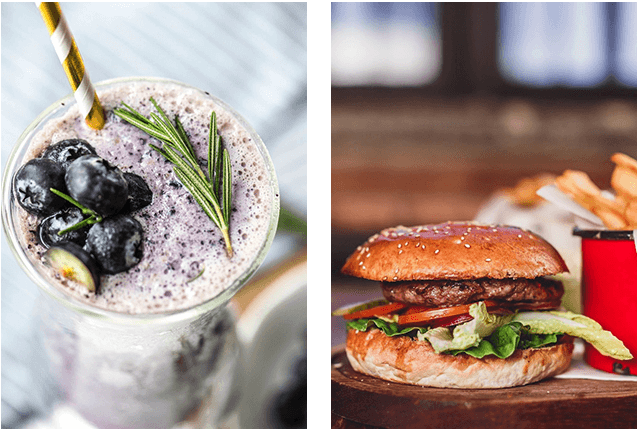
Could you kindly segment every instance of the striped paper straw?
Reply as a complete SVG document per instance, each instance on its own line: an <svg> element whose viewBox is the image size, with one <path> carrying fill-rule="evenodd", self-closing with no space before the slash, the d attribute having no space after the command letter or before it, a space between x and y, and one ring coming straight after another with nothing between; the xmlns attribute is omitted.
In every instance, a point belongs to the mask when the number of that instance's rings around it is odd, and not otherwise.
<svg viewBox="0 0 637 430"><path fill-rule="evenodd" d="M62 64L72 88L81 113L85 118L87 124L92 128L98 130L103 128L105 122L103 109L93 86L85 69L83 61L71 32L57 2L36 2L50 35L51 40L58 57Z"/></svg>

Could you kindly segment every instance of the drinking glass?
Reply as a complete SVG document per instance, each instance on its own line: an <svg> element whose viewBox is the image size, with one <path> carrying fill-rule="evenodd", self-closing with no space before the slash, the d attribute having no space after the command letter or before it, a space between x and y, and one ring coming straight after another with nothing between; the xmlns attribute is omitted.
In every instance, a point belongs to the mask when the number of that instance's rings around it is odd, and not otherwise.
<svg viewBox="0 0 637 430"><path fill-rule="evenodd" d="M19 233L17 205L12 197L11 182L15 173L23 163L31 140L49 120L63 115L75 102L72 94L54 103L34 120L19 138L8 160L2 184L2 219L8 243L20 266L39 288L41 293L36 307L38 347L45 358L43 367L39 363L37 371L52 383L59 395L59 400L68 404L90 422L98 427L165 428L181 425L204 427L218 427L232 407L234 394L233 378L240 352L235 330L235 315L228 302L262 263L275 235L279 209L278 185L273 165L263 142L248 122L221 100L201 91L234 116L250 135L263 159L269 173L272 199L269 226L260 250L251 264L230 287L214 298L187 309L165 313L128 314L105 310L79 301L45 275L42 264L26 251L27 243ZM175 81L157 78L133 77L105 81L95 85L97 93L110 86L142 81L171 83L188 88L192 87Z"/></svg>

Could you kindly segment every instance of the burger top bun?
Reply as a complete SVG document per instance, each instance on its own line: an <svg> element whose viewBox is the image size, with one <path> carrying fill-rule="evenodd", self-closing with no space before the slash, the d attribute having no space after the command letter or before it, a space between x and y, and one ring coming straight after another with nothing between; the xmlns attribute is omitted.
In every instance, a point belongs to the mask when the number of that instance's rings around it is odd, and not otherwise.
<svg viewBox="0 0 637 430"><path fill-rule="evenodd" d="M555 248L534 233L515 227L490 225L467 222L448 222L443 224L408 227L400 226L386 229L371 237L348 258L341 272L345 274L372 280L391 282L397 281L490 278L498 279L513 278L530 278L568 272L567 266Z"/></svg>

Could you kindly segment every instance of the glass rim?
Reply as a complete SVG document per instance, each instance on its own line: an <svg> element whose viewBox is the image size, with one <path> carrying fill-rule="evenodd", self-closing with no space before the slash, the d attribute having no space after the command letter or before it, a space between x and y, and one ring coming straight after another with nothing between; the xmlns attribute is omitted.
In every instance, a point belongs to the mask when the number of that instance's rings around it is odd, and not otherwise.
<svg viewBox="0 0 637 430"><path fill-rule="evenodd" d="M14 226L12 215L17 206L12 197L12 177L25 156L21 152L27 147L34 132L44 121L75 104L74 94L70 93L56 101L39 114L19 136L8 157L2 181L2 223L9 247L28 277L44 292L70 309L88 316L122 322L176 322L193 318L219 308L230 300L240 288L246 284L263 262L276 234L280 204L278 183L273 163L264 142L248 121L224 101L199 88L168 78L136 76L108 79L94 84L96 90L127 82L144 81L170 83L195 90L212 99L236 119L240 124L253 138L259 152L265 162L270 178L270 184L273 196L267 235L253 262L229 287L219 294L203 302L187 308L160 312L132 314L105 309L87 304L49 282L35 267L20 244L17 232Z"/></svg>

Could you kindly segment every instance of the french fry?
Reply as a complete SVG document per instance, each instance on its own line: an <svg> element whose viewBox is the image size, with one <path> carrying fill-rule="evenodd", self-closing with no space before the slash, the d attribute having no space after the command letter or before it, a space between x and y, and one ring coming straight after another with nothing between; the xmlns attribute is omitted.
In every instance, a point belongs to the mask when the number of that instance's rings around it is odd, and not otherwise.
<svg viewBox="0 0 637 430"><path fill-rule="evenodd" d="M617 193L615 197L615 202L619 205L625 208L627 208L630 201L631 201L630 196L629 196L625 194L621 194Z"/></svg>
<svg viewBox="0 0 637 430"><path fill-rule="evenodd" d="M637 198L637 171L633 170L633 169L618 165L614 170L611 179L611 186L619 195L627 195L630 200Z"/></svg>
<svg viewBox="0 0 637 430"><path fill-rule="evenodd" d="M611 161L615 163L616 165L632 169L637 171L637 161L631 157L625 154L621 153L616 153L611 157Z"/></svg>
<svg viewBox="0 0 637 430"><path fill-rule="evenodd" d="M637 200L632 200L627 206L624 215L630 226L636 226L637 224Z"/></svg>
<svg viewBox="0 0 637 430"><path fill-rule="evenodd" d="M610 160L616 164L611 179L611 185L616 194L614 199L607 198L597 186L593 183L585 172L574 170L567 170L555 179L555 185L562 191L567 194L576 202L599 217L608 229L637 229L637 160L623 153L614 153Z"/></svg>
<svg viewBox="0 0 637 430"><path fill-rule="evenodd" d="M588 175L585 172L573 170L566 170L563 174L571 183L572 185L583 193L589 196L595 196L600 195L601 191L590 179Z"/></svg>
<svg viewBox="0 0 637 430"><path fill-rule="evenodd" d="M566 176L559 176L555 181L556 186L563 192L570 195L574 197L582 194L574 185L570 179Z"/></svg>
<svg viewBox="0 0 637 430"><path fill-rule="evenodd" d="M626 204L626 197L619 200L611 200L606 198L602 195L601 191L590 179L586 173L580 171L568 170L558 177L555 182L557 187L561 190L569 195L579 204L599 217L609 229L620 229L625 228L629 223L625 217Z"/></svg>
<svg viewBox="0 0 637 430"><path fill-rule="evenodd" d="M542 173L532 177L522 178L513 188L508 188L504 190L509 199L518 205L529 207L533 206L544 200L536 194L537 190L546 185L554 183L556 176L551 174Z"/></svg>
<svg viewBox="0 0 637 430"><path fill-rule="evenodd" d="M598 207L593 207L593 213L599 217L604 223L607 227L611 229L618 230L624 229L628 226L628 222L620 215L613 211L608 210L604 208Z"/></svg>

